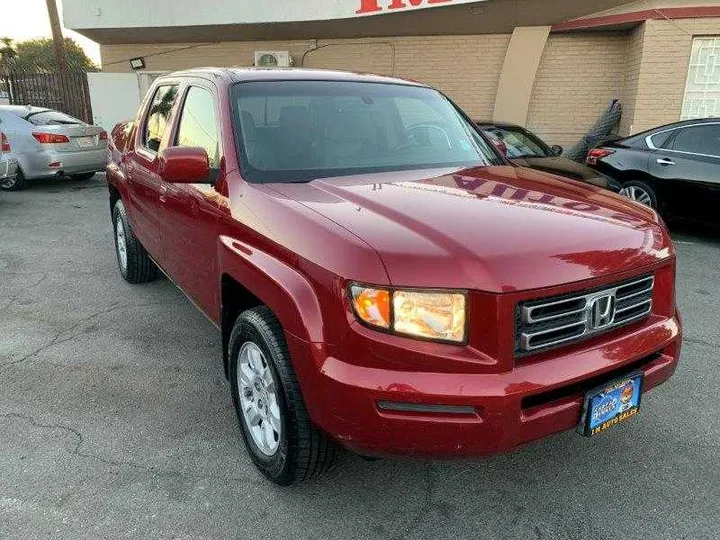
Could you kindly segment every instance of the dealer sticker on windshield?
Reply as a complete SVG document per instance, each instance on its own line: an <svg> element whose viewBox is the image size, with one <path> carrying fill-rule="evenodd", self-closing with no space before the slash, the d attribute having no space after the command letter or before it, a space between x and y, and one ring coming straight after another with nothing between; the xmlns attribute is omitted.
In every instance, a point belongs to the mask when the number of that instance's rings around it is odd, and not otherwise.
<svg viewBox="0 0 720 540"><path fill-rule="evenodd" d="M643 376L641 372L637 372L590 391L586 395L578 431L582 434L589 437L603 432L637 415L639 411L642 389Z"/></svg>

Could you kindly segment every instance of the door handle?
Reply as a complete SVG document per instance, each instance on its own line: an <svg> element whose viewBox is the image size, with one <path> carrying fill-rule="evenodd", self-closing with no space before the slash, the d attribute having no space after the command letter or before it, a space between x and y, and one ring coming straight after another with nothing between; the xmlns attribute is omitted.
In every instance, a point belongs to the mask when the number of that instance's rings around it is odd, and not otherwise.
<svg viewBox="0 0 720 540"><path fill-rule="evenodd" d="M166 195L168 192L168 188L164 185L161 184L159 188L159 192L160 194L159 199L161 203L165 203L167 200Z"/></svg>
<svg viewBox="0 0 720 540"><path fill-rule="evenodd" d="M670 166L675 165L675 162L670 159L666 158L660 158L656 160L659 165L667 166Z"/></svg>

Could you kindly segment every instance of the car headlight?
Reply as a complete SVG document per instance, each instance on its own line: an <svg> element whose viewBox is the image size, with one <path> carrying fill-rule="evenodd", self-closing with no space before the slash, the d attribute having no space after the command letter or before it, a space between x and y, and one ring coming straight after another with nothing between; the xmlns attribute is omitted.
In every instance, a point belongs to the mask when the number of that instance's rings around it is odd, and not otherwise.
<svg viewBox="0 0 720 540"><path fill-rule="evenodd" d="M356 317L365 324L383 330L416 338L457 343L466 342L466 292L407 289L386 289L351 283L350 290L351 300Z"/></svg>

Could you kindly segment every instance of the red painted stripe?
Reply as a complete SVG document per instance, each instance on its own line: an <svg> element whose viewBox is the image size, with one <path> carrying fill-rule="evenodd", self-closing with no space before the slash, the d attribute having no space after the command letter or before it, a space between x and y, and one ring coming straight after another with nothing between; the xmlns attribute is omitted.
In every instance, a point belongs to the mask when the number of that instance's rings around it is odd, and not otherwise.
<svg viewBox="0 0 720 540"><path fill-rule="evenodd" d="M568 21L556 24L552 26L551 31L563 31L585 29L641 22L653 19L674 19L695 18L720 17L720 6L703 6L701 7L661 8L654 10L646 10L634 12Z"/></svg>

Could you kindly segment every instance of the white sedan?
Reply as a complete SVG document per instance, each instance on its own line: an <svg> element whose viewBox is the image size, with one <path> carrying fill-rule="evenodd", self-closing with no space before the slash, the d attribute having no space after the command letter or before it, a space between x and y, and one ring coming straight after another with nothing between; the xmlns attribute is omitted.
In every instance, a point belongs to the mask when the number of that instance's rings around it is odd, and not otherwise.
<svg viewBox="0 0 720 540"><path fill-rule="evenodd" d="M0 189L17 190L26 188L26 181L39 178L62 177L68 176L77 180L89 179L96 173L105 169L107 157L107 133L102 128L88 124L78 119L56 110L30 106L0 105L0 129L5 135L7 152L12 154L17 163L17 173L13 179L7 179L0 183Z"/></svg>

